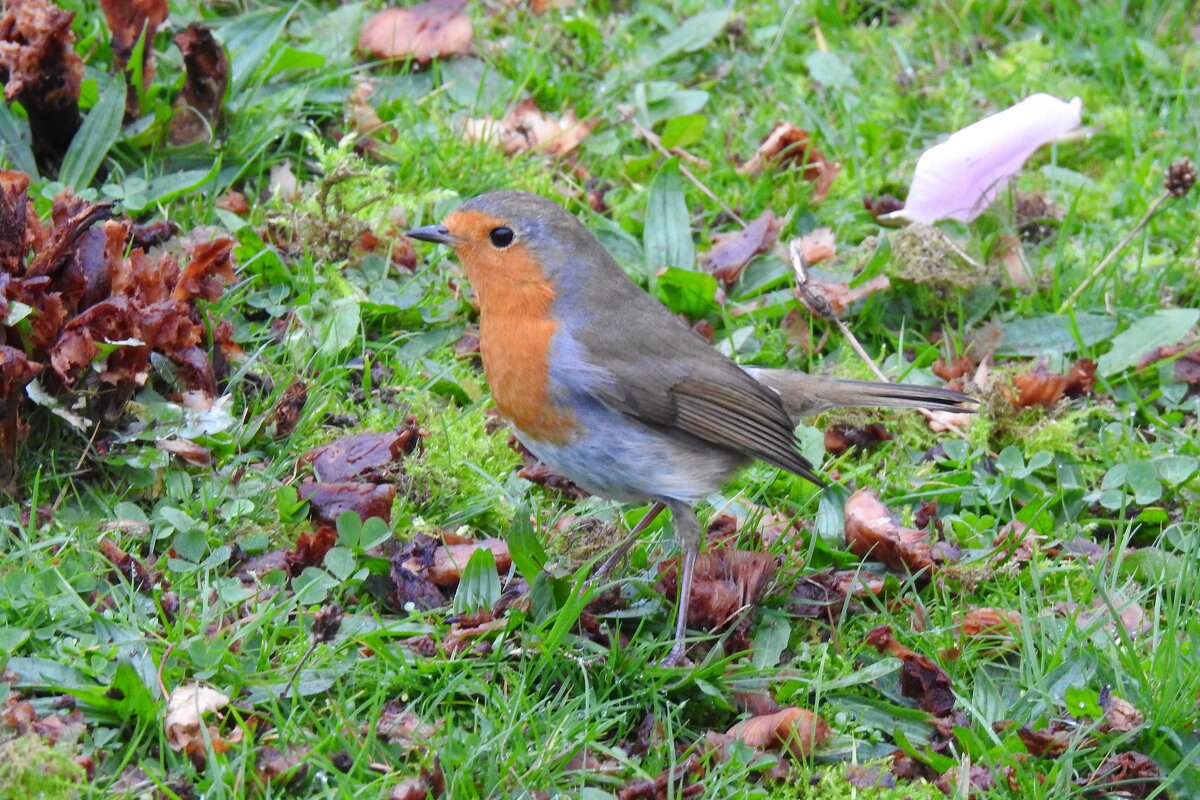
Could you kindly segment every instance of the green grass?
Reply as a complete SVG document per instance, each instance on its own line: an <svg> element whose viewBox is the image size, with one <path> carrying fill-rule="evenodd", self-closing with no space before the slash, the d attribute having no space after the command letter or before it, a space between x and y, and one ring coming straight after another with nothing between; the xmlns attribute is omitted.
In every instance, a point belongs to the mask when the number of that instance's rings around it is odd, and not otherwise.
<svg viewBox="0 0 1200 800"><path fill-rule="evenodd" d="M175 431L169 381L156 372L136 408L98 450L56 418L28 404L18 492L0 512L0 663L8 654L12 692L49 716L63 693L75 696L86 726L52 747L0 724L0 745L45 768L0 785L0 798L127 795L132 768L174 793L208 797L383 796L400 780L440 764L448 797L613 797L626 782L651 778L699 754L706 796L810 799L881 796L845 783L840 762L886 760L904 734L922 758L931 729L899 694L896 667L862 641L879 624L948 670L965 719L945 756L992 768L997 784L975 797L1070 798L1109 753L1145 752L1169 778L1155 797L1200 798L1200 481L1196 394L1169 369L1120 370L1100 379L1096 393L1051 410L1014 411L998 400L968 426L967 442L931 432L915 414L875 413L896 437L870 453L826 458L819 433L842 412L815 419L800 435L846 488L873 486L898 515L936 498L946 537L964 557L924 588L900 576L856 613L837 608L832 625L798 616L787 598L797 578L828 565L858 564L843 542L840 488L829 493L757 464L704 508L738 514L746 547L764 508L806 521L803 536L769 545L783 562L757 615L750 657L699 648L694 669L656 668L669 646L674 611L652 591L671 527L660 521L615 578L630 606L605 618L614 643L606 647L577 634L581 568L601 552L567 516L636 521L640 512L591 499L575 503L519 479L505 429L486 434L488 394L476 361L455 357L452 346L475 316L457 264L424 245L412 275L350 247L365 226L389 245L407 225L430 224L476 192L508 186L552 195L578 214L649 289L641 248L650 185L665 161L623 118L640 100L655 130L680 113L702 114L706 132L687 149L709 165L690 167L724 204L748 220L767 210L791 215L782 239L831 226L843 252L882 231L862 206L863 195L903 192L921 149L950 132L1039 90L1082 100L1089 137L1040 150L1012 186L1044 195L1064 210L1049 239L1023 246L1035 280L1024 289L989 282L935 306L904 286L855 305L846 323L891 372L924 371L943 352L935 333L957 342L990 319L1010 325L1052 313L1158 196L1168 163L1198 153L1195 3L937 3L812 2L744 4L710 43L673 53L670 30L716 3L586 3L540 16L502 4L470 3L477 54L417 69L364 64L351 53L361 21L378 3L172 3L173 24L204 20L228 48L234 73L216 143L179 150L160 139L183 73L179 51L159 32L157 76L144 93L148 117L117 134L89 197L126 197L184 171L183 190L150 198L142 217L224 228L238 240L239 279L209 311L230 321L249 358L228 379L230 425L195 438L215 455L210 468L188 467L156 450L154 441ZM277 495L302 472L301 454L346 432L388 430L413 413L430 435L409 462L392 517L398 540L441 528L504 537L523 508L535 508L556 601L509 615L487 652L421 657L404 645L416 635L448 636L450 610L390 612L353 576L295 589L278 570L251 587L234 577L234 544L250 555L289 546L312 526ZM744 362L861 375L865 368L834 328L802 315L815 349L787 334L783 318L793 307L790 267L767 253L708 315L720 343ZM1159 308L1200 308L1194 193L1167 206L1072 310L1107 315L1124 331ZM720 760L702 742L744 717L733 696L755 690L820 713L836 736L777 782L765 777L775 759L736 745ZM521 98L602 121L570 164L462 141L463 118L501 115ZM795 172L742 176L736 170L777 120L802 126L843 170L821 204ZM164 687L201 680L232 698L218 732L231 747L202 746L196 762L167 745ZM1076 715L1083 730L1104 687L1138 707L1147 722L1133 733L1094 733L1054 758L1027 757L1015 731ZM334 144L348 93L361 78L375 84L371 101L388 127L376 161ZM107 30L96 4L67 0L87 63L84 105L90 108L109 81ZM976 222L944 230L977 259L1018 228L1012 192ZM1017 641L1002 649L958 636L956 616L979 605L1021 613ZM256 783L256 761L265 747L302 749L307 772L294 787ZM733 225L715 202L683 182L697 252ZM1029 563L995 563L996 532L1017 519L1045 538ZM97 544L103 536L162 572L162 583L143 591L118 575ZM417 743L385 742L375 726L390 701L437 729ZM299 378L310 394L294 432L275 439L270 414L285 388ZM310 650L312 612L334 600L348 611L339 636ZM288 162L304 188L299 203L271 197L270 169ZM996 366L1001 378L1029 366L1043 341L1034 335ZM1116 619L1124 598L1143 607L1148 628L1130 635ZM214 202L233 187L251 200L246 220L218 210ZM1100 545L1102 559L1074 558L1065 545L1080 536ZM604 214L587 208L584 175L606 189ZM36 179L30 190L43 214L60 185ZM1065 360L1106 353L1112 334L1079 347ZM942 796L920 781L896 789L895 797ZM96 775L77 784L74 757L89 756ZM867 269L896 268L885 248ZM354 552L354 568L380 569L367 554ZM947 457L929 462L921 454L940 443Z"/></svg>

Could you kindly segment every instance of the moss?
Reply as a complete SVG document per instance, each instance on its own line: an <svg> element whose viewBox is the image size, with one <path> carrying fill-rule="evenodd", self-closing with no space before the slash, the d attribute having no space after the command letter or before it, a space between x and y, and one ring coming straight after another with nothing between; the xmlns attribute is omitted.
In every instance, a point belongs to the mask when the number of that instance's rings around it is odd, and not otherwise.
<svg viewBox="0 0 1200 800"><path fill-rule="evenodd" d="M487 432L488 415L483 404L466 409L451 405L422 416L422 426L430 432L422 457L405 462L411 484L407 496L415 510L436 523L438 516L456 516L465 511L478 518L474 526L489 526L498 529L506 528L511 521L515 508L503 488L521 462L519 456L507 445L509 430L504 426L492 433Z"/></svg>
<svg viewBox="0 0 1200 800"><path fill-rule="evenodd" d="M70 754L64 750L53 746L37 735L29 733L0 745L0 800L50 800L58 798L70 798L78 795L78 785L83 782L86 776L85 770L74 762Z"/></svg>
<svg viewBox="0 0 1200 800"><path fill-rule="evenodd" d="M896 788L860 788L853 785L846 779L844 764L817 773L815 782L801 781L780 785L774 788L768 796L772 800L867 800L944 800L945 795L932 784L922 781L903 783ZM886 762L877 762L881 775L888 772L889 766Z"/></svg>

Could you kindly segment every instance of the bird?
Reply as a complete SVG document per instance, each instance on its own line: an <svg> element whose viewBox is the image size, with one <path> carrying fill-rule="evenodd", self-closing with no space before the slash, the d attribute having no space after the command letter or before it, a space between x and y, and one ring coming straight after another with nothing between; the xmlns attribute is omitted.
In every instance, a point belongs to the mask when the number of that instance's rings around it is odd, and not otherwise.
<svg viewBox="0 0 1200 800"><path fill-rule="evenodd" d="M479 347L484 375L496 406L523 445L541 461L594 495L623 503L650 504L650 508L626 538L600 566L596 575L607 575L661 510L671 510L675 537L682 552L675 631L671 649L661 663L665 667L686 665L687 616L702 530L695 506L752 461L761 461L825 486L812 464L800 453L794 429L800 417L838 407L903 407L963 410L972 400L968 395L944 388L831 378L787 369L741 366L705 341L669 309L635 283L584 224L560 204L541 195L508 189L484 193L465 201L440 223L406 230L407 237L453 248L477 297L479 318Z"/></svg>

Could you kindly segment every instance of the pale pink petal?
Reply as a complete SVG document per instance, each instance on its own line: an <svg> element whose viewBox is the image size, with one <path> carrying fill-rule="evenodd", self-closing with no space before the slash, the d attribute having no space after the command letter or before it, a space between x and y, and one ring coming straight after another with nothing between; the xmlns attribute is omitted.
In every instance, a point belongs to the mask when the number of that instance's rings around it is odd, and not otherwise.
<svg viewBox="0 0 1200 800"><path fill-rule="evenodd" d="M1081 120L1081 100L1077 97L1068 103L1046 94L1036 94L1005 110L983 119L951 135L948 140L925 151L918 161L904 208L881 218L930 224L942 218L970 222L989 206L997 193L1037 148L1077 128Z"/></svg>

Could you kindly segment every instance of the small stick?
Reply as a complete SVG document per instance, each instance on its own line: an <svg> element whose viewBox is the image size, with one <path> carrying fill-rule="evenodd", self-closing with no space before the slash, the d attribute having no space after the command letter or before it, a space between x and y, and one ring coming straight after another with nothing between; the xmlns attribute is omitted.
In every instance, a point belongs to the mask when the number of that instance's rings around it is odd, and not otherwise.
<svg viewBox="0 0 1200 800"><path fill-rule="evenodd" d="M834 314L828 300L813 293L808 287L808 265L796 239L789 244L789 253L796 278L797 287L809 307L819 315L833 322L859 357L863 360L880 381L891 382L862 346L848 326ZM936 421L961 438L967 439L965 432L951 421L925 408L915 409L928 419Z"/></svg>
<svg viewBox="0 0 1200 800"><path fill-rule="evenodd" d="M748 223L719 198L715 193L694 175L683 162L683 156L669 150L661 145L661 140L653 132L646 129L634 118L630 115L629 120L635 131L663 154L669 157L679 156L681 160L679 167L681 173L707 196L712 201L721 208L723 212L746 228Z"/></svg>

